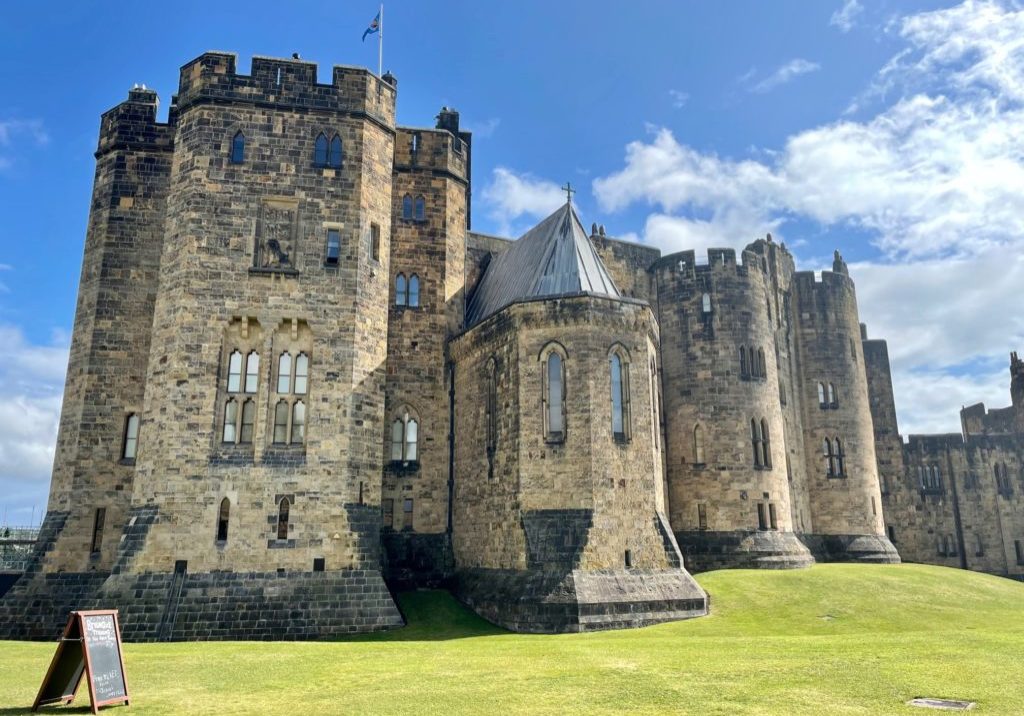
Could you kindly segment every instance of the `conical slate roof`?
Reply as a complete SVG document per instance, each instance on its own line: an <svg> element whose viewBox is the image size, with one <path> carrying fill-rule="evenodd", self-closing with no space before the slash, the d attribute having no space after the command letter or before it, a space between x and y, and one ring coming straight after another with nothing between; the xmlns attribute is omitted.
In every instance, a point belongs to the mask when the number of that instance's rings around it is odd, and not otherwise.
<svg viewBox="0 0 1024 716"><path fill-rule="evenodd" d="M524 300L592 293L616 298L621 296L571 205L568 202L525 234L491 262L472 297L467 309L466 324L472 326L509 305Z"/></svg>

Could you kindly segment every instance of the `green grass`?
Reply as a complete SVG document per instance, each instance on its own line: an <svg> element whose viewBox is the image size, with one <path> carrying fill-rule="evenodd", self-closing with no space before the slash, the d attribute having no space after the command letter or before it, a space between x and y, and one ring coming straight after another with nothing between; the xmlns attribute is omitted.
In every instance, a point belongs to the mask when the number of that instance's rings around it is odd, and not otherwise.
<svg viewBox="0 0 1024 716"><path fill-rule="evenodd" d="M266 714L406 713L597 714L627 713L758 714L937 714L903 705L919 695L976 700L979 714L1024 714L1024 584L973 573L928 566L819 565L808 570L780 572L724 571L700 575L699 580L712 596L711 617L633 630L557 636L514 635L488 625L440 591L403 594L400 603L411 625L404 629L335 642L126 644L127 675L133 699L129 714L257 713ZM17 713L32 701L55 644L0 642L0 714ZM80 695L73 709L56 710L83 712L88 699Z"/></svg>

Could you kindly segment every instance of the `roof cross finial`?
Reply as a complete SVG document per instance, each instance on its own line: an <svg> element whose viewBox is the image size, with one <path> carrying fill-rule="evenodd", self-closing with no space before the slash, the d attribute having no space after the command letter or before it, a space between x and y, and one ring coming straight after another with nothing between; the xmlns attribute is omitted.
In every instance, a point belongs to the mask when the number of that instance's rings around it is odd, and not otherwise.
<svg viewBox="0 0 1024 716"><path fill-rule="evenodd" d="M572 188L571 184L567 181L566 185L560 188L567 193L567 203L571 203L572 198L572 194L573 194L577 191Z"/></svg>

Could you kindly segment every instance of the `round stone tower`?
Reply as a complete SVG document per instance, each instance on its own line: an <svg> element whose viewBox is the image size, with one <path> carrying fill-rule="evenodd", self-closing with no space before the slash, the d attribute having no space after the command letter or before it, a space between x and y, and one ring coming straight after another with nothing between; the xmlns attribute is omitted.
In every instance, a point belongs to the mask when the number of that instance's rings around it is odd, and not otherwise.
<svg viewBox="0 0 1024 716"><path fill-rule="evenodd" d="M818 281L812 272L801 272L794 275L796 341L799 363L799 391L803 410L804 448L812 526L806 539L816 554L831 560L853 560L875 562L899 562L898 554L885 535L873 430L855 290L845 263L837 251L832 272L824 271Z"/></svg>
<svg viewBox="0 0 1024 716"><path fill-rule="evenodd" d="M775 337L777 304L764 257L745 250L742 264L737 264L734 250L710 249L708 265L697 266L692 250L666 256L654 265L661 328L667 475L671 524L690 568L698 571L726 567L800 567L814 562L810 552L795 534L787 476L785 429L781 407Z"/></svg>

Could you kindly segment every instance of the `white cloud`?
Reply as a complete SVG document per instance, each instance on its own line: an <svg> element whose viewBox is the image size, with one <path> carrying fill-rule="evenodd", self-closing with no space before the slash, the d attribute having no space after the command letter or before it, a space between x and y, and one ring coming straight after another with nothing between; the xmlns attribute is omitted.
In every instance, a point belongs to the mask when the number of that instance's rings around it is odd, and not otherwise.
<svg viewBox="0 0 1024 716"><path fill-rule="evenodd" d="M515 235L514 221L524 216L536 219L545 217L556 210L565 200L565 192L554 182L534 177L529 174L518 174L506 167L497 167L493 172L491 182L484 187L481 196L490 217L498 226L498 231L503 235Z"/></svg>
<svg viewBox="0 0 1024 716"><path fill-rule="evenodd" d="M473 133L474 139L486 139L492 137L500 124L500 118L492 117L477 123L469 123L465 130Z"/></svg>
<svg viewBox="0 0 1024 716"><path fill-rule="evenodd" d="M795 58L778 67L774 72L750 88L750 92L761 93L766 93L777 87L787 83L799 76L820 70L820 64L800 58Z"/></svg>
<svg viewBox="0 0 1024 716"><path fill-rule="evenodd" d="M0 171L8 169L13 165L13 160L9 155L17 148L21 139L26 136L35 146L45 146L50 140L40 120L0 119L0 148L7 154L0 154Z"/></svg>
<svg viewBox="0 0 1024 716"><path fill-rule="evenodd" d="M45 507L58 426L68 351L66 345L39 345L29 342L18 327L0 324L0 496L0 506L12 514L24 512L26 522L31 506Z"/></svg>
<svg viewBox="0 0 1024 716"><path fill-rule="evenodd" d="M686 105L690 97L689 93L674 89L669 89L668 94L673 108L680 109Z"/></svg>
<svg viewBox="0 0 1024 716"><path fill-rule="evenodd" d="M863 6L856 0L844 0L843 5L837 10L833 14L830 19L829 24L836 27L843 33L849 32L854 26L856 17L863 11Z"/></svg>
<svg viewBox="0 0 1024 716"><path fill-rule="evenodd" d="M880 105L860 120L842 119L792 134L781 149L755 148L745 157L724 157L681 144L669 129L655 128L650 136L627 145L623 168L592 182L600 207L612 212L640 202L654 208L644 223L643 240L669 251L718 245L739 247L769 229L778 236L792 221L870 236L879 257L855 267L861 311L874 336L889 338L903 430L957 430L959 405L984 399L998 405L1007 403L1005 371L995 371L1011 349L1024 348L1024 320L1015 317L1024 266L1024 134L1024 13L1016 4L969 1L953 8L904 17L892 25L906 46L883 68L858 106ZM935 383L924 402L912 393L930 382ZM807 253L818 256L833 247L808 246Z"/></svg>

